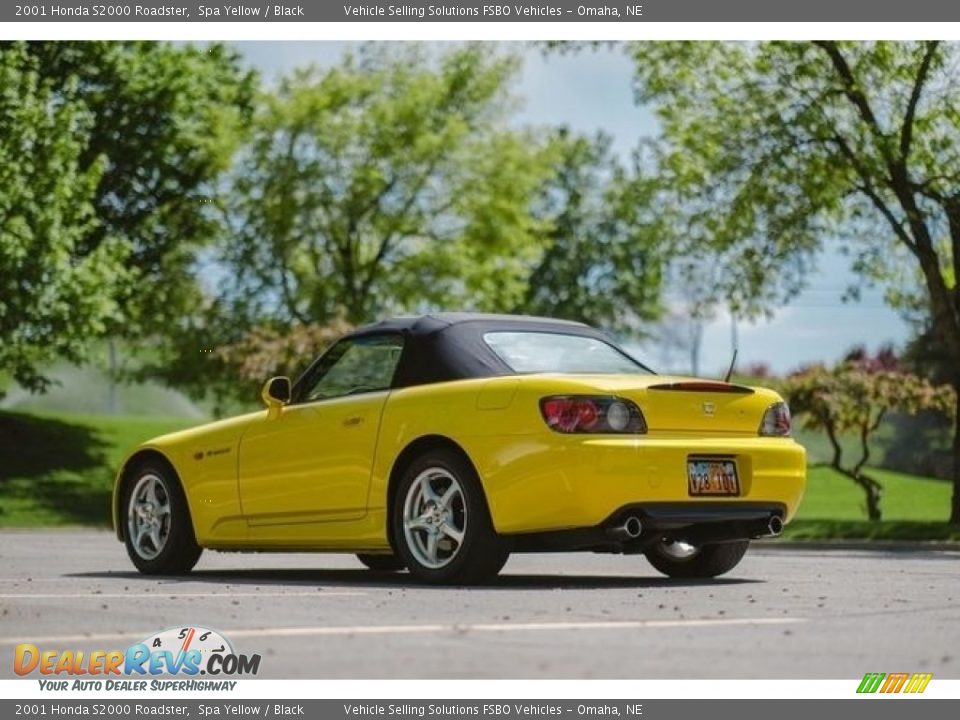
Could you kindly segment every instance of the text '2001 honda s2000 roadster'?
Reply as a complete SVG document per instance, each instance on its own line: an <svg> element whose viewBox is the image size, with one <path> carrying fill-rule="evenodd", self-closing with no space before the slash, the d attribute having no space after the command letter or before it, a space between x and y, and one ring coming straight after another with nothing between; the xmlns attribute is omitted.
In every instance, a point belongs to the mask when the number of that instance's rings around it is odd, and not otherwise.
<svg viewBox="0 0 960 720"><path fill-rule="evenodd" d="M185 573L194 566L203 548L234 551L332 551L353 553L374 570L407 570L420 581L442 583L476 583L497 574L511 552L584 550L645 555L655 568L672 577L712 577L729 571L741 560L751 539L778 534L795 512L805 485L805 450L791 439L789 409L776 392L724 382L656 375L602 333L583 324L538 318L465 314L439 314L390 320L356 330L335 343L294 382L279 376L262 388L266 410L159 437L140 446L125 462L115 483L113 515L116 529L136 567L149 574Z"/></svg>

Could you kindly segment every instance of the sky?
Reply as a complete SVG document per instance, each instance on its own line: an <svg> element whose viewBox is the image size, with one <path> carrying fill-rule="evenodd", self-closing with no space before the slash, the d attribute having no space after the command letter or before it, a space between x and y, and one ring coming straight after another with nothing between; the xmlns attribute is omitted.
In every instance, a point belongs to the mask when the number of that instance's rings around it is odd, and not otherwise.
<svg viewBox="0 0 960 720"><path fill-rule="evenodd" d="M909 327L896 312L884 306L880 290L864 290L860 301L845 303L842 299L847 288L858 281L849 269L849 262L836 251L826 250L819 259L816 269L808 275L808 288L787 305L777 309L770 320L737 323L738 367L761 362L779 374L811 362L836 361L853 345L863 345L872 350L887 342L901 346L909 338ZM576 131L591 133L602 130L612 138L615 151L627 156L641 137L655 135L657 124L650 109L635 105L631 85L632 63L613 47L571 55L543 55L539 49L523 45L504 44L504 49L522 54L523 66L513 91L523 103L515 122L525 125L566 125ZM297 67L313 64L321 67L334 64L350 44L330 42L245 42L236 44L248 63L259 70L268 83ZM722 313L704 330L700 366L702 375L723 374L731 360L733 334L730 318ZM635 351L657 370L689 371L689 356L646 344Z"/></svg>

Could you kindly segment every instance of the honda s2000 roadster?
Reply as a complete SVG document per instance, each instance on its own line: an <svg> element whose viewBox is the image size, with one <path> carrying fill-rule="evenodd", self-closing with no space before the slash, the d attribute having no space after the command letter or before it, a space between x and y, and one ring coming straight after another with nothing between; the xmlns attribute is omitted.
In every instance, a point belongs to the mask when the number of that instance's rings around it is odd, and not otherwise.
<svg viewBox="0 0 960 720"><path fill-rule="evenodd" d="M204 548L228 551L328 551L356 553L361 562L379 572L407 569L418 580L434 583L473 583L494 576L512 552L589 551L645 555L655 568L672 577L711 577L730 571L742 558L752 538L777 535L794 514L805 485L805 450L790 438L790 410L774 391L723 382L656 375L597 330L572 322L510 316L437 314L390 320L356 330L335 343L295 381L276 376L262 387L266 410L159 437L140 446L124 463L115 484L113 514L116 530L137 569L150 574L188 573Z"/></svg>

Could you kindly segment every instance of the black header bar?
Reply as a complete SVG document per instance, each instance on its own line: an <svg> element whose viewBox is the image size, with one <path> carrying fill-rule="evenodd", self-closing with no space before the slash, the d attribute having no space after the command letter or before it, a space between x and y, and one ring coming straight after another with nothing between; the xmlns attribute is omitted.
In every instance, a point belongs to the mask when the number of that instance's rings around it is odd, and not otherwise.
<svg viewBox="0 0 960 720"><path fill-rule="evenodd" d="M818 700L651 700L647 699L619 700L539 700L484 699L406 700L243 700L215 695L199 699L192 696L166 700L119 697L76 699L72 697L21 700L0 700L0 711L4 717L29 715L42 718L91 717L128 720L139 717L242 717L246 718L291 717L331 720L421 720L475 720L480 717L495 720L554 720L607 717L628 718L632 720L687 720L691 718L708 718L712 720L808 720L812 718L869 718L873 720L937 720L956 716L957 701L913 698Z"/></svg>
<svg viewBox="0 0 960 720"><path fill-rule="evenodd" d="M360 22L629 22L960 22L960 3L937 0L872 0L868 2L837 0L635 0L604 2L593 0L513 0L509 2L480 2L473 0L448 0L392 2L381 0L300 0L296 2L267 2L263 0L221 3L209 0L36 0L4 0L0 5L0 22Z"/></svg>

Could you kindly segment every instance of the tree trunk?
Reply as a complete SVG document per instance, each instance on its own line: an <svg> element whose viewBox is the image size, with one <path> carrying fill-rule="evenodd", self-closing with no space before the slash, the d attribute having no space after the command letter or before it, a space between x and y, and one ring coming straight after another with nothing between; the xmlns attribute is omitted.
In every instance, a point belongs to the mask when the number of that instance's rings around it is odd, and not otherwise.
<svg viewBox="0 0 960 720"><path fill-rule="evenodd" d="M825 416L821 419L829 440L833 448L833 457L831 465L837 472L849 478L854 482L864 491L865 495L867 513L869 521L880 521L882 516L880 506L882 488L881 484L861 471L869 459L869 434L871 426L875 431L884 414L880 412L873 426L865 425L861 430L861 442L862 456L853 469L843 468L842 457L842 447L839 442L834 425L829 416Z"/></svg>
<svg viewBox="0 0 960 720"><path fill-rule="evenodd" d="M868 518L872 521L880 521L882 516L880 507L881 489L880 483L862 474L854 480L863 488L866 496Z"/></svg>
<svg viewBox="0 0 960 720"><path fill-rule="evenodd" d="M865 493L866 507L869 521L880 521L882 517L880 506L880 502L882 494L882 485L874 479L863 473L856 473L838 466L834 465L834 469L853 480Z"/></svg>

